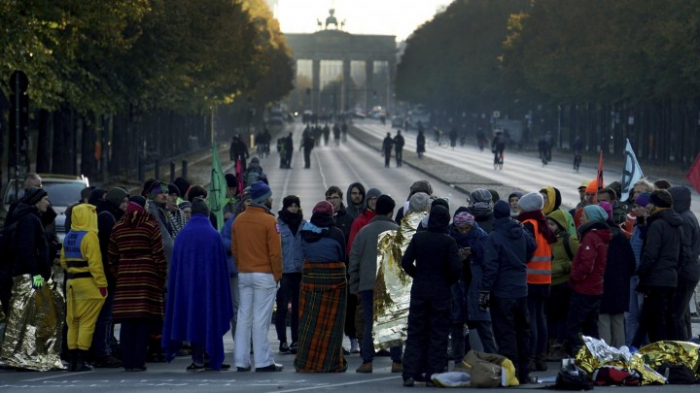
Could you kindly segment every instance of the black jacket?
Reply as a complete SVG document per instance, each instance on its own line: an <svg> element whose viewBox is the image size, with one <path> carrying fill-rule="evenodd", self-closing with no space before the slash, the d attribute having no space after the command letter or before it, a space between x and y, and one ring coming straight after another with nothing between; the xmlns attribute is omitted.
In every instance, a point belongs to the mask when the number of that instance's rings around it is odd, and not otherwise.
<svg viewBox="0 0 700 393"><path fill-rule="evenodd" d="M414 234L402 258L401 264L406 273L414 279L411 289L411 296L422 299L451 299L451 287L462 275L462 260L458 252L458 247L455 239L446 234L445 231L449 223L449 214L444 207L439 206L432 209L429 221L429 230Z"/></svg>
<svg viewBox="0 0 700 393"><path fill-rule="evenodd" d="M600 308L600 314L612 314L625 312L629 311L630 287L630 278L634 273L636 266L634 253L629 242L624 234L614 223L609 221L608 224L611 228L612 236L611 240L608 246L607 261L604 277L603 295Z"/></svg>
<svg viewBox="0 0 700 393"><path fill-rule="evenodd" d="M669 287L673 288L677 287L678 270L680 270L679 260L681 253L683 234L682 228L683 220L673 209L665 209L651 215L648 219L648 230L643 244L641 260L638 272L640 280L639 286L644 287Z"/></svg>
<svg viewBox="0 0 700 393"><path fill-rule="evenodd" d="M13 250L14 260L12 272L13 276L28 274L32 276L41 274L47 281L51 275L51 260L49 256L49 246L39 212L35 206L31 206L24 203L19 203L13 211L11 216L5 225L10 225L14 222L18 222L13 243Z"/></svg>
<svg viewBox="0 0 700 393"><path fill-rule="evenodd" d="M673 199L673 208L680 216L683 221L684 242L688 252L688 257L684 259L684 263L681 271L679 272L679 276L692 281L696 281L700 279L700 244L700 227L697 219L694 213L690 211L691 201L691 191L687 187L681 186L674 186L669 189Z"/></svg>
<svg viewBox="0 0 700 393"><path fill-rule="evenodd" d="M345 244L347 247L348 238L349 240L349 235L354 218L348 215L345 207L341 202L341 206L334 216L335 226L342 231L345 240Z"/></svg>

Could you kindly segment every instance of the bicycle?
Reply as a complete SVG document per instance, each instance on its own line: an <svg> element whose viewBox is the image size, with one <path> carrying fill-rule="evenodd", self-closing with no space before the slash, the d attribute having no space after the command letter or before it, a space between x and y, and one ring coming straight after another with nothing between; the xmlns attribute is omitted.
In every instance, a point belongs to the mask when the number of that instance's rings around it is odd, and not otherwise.
<svg viewBox="0 0 700 393"><path fill-rule="evenodd" d="M433 140L431 140L428 142L428 146L432 148L439 147L443 147L445 148L449 145L445 142Z"/></svg>
<svg viewBox="0 0 700 393"><path fill-rule="evenodd" d="M493 151L494 155L494 170L501 170L503 169L504 159L504 154L503 150L495 150Z"/></svg>
<svg viewBox="0 0 700 393"><path fill-rule="evenodd" d="M578 174L582 158L581 153L575 152L574 157L573 164L573 168Z"/></svg>

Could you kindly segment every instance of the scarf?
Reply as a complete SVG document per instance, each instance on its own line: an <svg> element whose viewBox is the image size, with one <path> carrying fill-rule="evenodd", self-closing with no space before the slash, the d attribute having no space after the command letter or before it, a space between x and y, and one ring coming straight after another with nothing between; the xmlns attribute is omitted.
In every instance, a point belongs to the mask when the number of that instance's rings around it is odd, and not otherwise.
<svg viewBox="0 0 700 393"><path fill-rule="evenodd" d="M281 218L290 228L294 236L296 236L303 218L303 214L301 210L297 213L292 213L287 210L280 210L278 213L279 218Z"/></svg>

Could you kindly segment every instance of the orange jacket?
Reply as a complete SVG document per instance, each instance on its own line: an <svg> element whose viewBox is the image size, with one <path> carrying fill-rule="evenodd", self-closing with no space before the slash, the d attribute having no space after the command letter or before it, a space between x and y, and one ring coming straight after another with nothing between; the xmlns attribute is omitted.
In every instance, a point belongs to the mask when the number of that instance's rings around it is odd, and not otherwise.
<svg viewBox="0 0 700 393"><path fill-rule="evenodd" d="M272 273L276 281L281 280L283 269L281 242L281 237L276 218L265 208L261 206L251 205L236 218L233 223L231 241L232 239L231 251L239 273Z"/></svg>
<svg viewBox="0 0 700 393"><path fill-rule="evenodd" d="M532 284L547 285L551 284L551 273L552 251L551 246L545 237L540 233L537 221L533 219L528 219L523 221L523 223L530 223L534 229L535 240L537 244L537 248L527 264L527 283Z"/></svg>

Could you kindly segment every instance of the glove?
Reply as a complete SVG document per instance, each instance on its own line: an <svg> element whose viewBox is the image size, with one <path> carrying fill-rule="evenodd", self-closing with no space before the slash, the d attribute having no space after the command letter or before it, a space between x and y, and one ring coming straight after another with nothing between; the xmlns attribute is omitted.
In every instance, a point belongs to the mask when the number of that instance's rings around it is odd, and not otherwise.
<svg viewBox="0 0 700 393"><path fill-rule="evenodd" d="M102 297L106 297L107 295L107 288L105 287L100 287L99 290Z"/></svg>
<svg viewBox="0 0 700 393"><path fill-rule="evenodd" d="M479 298L478 303L479 301L479 307L481 311L485 311L489 308L490 302L490 292L484 291L480 291L479 294Z"/></svg>
<svg viewBox="0 0 700 393"><path fill-rule="evenodd" d="M44 283L44 280L42 276L40 275L36 275L32 277L32 285L34 289L38 289L42 287Z"/></svg>

